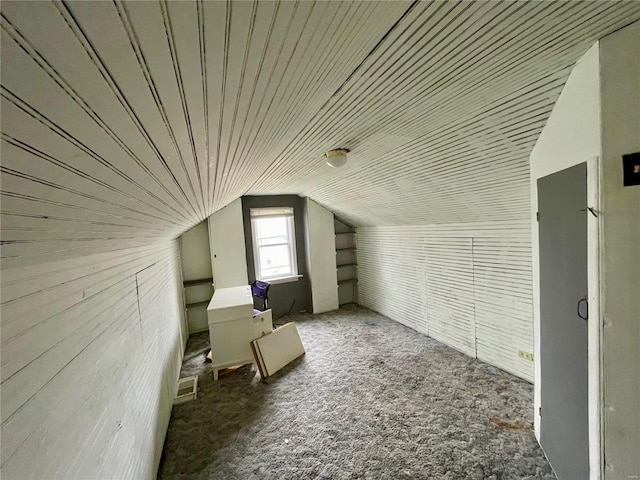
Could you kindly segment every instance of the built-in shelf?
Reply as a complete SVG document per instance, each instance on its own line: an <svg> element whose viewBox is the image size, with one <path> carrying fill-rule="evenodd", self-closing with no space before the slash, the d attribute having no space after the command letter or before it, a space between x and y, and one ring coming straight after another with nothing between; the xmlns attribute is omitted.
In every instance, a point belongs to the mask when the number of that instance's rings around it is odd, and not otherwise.
<svg viewBox="0 0 640 480"><path fill-rule="evenodd" d="M353 228L336 218L334 222L336 250L337 270L337 284L339 305L356 302L358 301L357 256L357 235Z"/></svg>
<svg viewBox="0 0 640 480"><path fill-rule="evenodd" d="M186 303L186 308L193 308L197 307L206 306L211 302L209 301L200 301L202 302L198 302L187 304Z"/></svg>
<svg viewBox="0 0 640 480"><path fill-rule="evenodd" d="M183 282L183 286L186 287L203 284L212 284L213 282L213 277L208 278L191 280L187 280Z"/></svg>

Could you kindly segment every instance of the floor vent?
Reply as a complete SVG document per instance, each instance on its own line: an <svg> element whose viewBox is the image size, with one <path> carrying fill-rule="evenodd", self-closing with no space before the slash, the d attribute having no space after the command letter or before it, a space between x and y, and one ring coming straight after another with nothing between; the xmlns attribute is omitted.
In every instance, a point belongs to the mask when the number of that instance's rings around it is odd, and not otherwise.
<svg viewBox="0 0 640 480"><path fill-rule="evenodd" d="M190 376L178 380L176 397L174 399L173 404L176 405L180 404L196 399L197 395L198 376Z"/></svg>

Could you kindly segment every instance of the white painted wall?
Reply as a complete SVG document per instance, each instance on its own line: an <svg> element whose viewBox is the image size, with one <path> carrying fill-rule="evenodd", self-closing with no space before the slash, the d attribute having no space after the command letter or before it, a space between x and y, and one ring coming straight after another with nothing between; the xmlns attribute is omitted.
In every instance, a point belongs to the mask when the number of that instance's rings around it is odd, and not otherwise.
<svg viewBox="0 0 640 480"><path fill-rule="evenodd" d="M1 311L2 357L2 476L7 479L86 478L155 478L170 413L182 356L181 307L179 258L176 241L171 241L146 247L80 257L48 263L2 270Z"/></svg>
<svg viewBox="0 0 640 480"><path fill-rule="evenodd" d="M207 222L205 221L200 223L184 233L180 238L180 245L182 269L185 281L212 277L212 267Z"/></svg>
<svg viewBox="0 0 640 480"><path fill-rule="evenodd" d="M338 299L337 274L335 242L334 214L307 197L305 200L306 204L306 229L308 274L310 282L312 301L312 310L314 314L335 310L339 308Z"/></svg>
<svg viewBox="0 0 640 480"><path fill-rule="evenodd" d="M530 156L532 257L533 267L533 308L535 352L534 423L536 435L540 439L540 418L538 414L541 400L540 379L540 309L538 224L536 220L537 204L537 179L587 161L588 199L591 206L597 209L598 161L601 147L600 134L600 103L599 48L596 43L576 64ZM592 475L598 475L600 454L599 401L599 317L597 309L598 291L597 256L597 221L589 214L588 221L589 329L589 390L590 470Z"/></svg>
<svg viewBox="0 0 640 480"><path fill-rule="evenodd" d="M239 198L212 215L208 219L211 256L215 288L223 288L236 286L247 285L248 281L242 207L241 199Z"/></svg>
<svg viewBox="0 0 640 480"><path fill-rule="evenodd" d="M529 221L518 222L375 227L357 228L358 273L361 304L472 356L510 372L529 381L533 381L533 363L517 355L520 351L533 352L531 285L531 239Z"/></svg>
<svg viewBox="0 0 640 480"><path fill-rule="evenodd" d="M622 154L640 152L640 21L630 26L602 39L600 45L600 65L602 106L601 110L602 122L601 249L602 311L604 321L602 351L603 355L604 407L604 458L606 462L604 471L606 479L640 479L640 199L640 186L622 187Z"/></svg>
<svg viewBox="0 0 640 480"><path fill-rule="evenodd" d="M531 155L532 228L536 357L539 353L538 233L534 215L537 208L536 179L587 160L589 205L600 212L598 220L588 215L589 327L589 413L591 478L601 478L602 468L606 479L640 478L640 416L637 411L640 394L640 325L638 321L640 308L640 254L636 247L640 242L640 187L622 187L622 154L640 151L640 58L636 52L640 41L640 24L637 23L607 37L590 49L576 65ZM536 381L535 395L536 411L540 403L540 386ZM535 419L536 435L540 434L540 423L537 414ZM536 380L541 373L536 363Z"/></svg>
<svg viewBox="0 0 640 480"><path fill-rule="evenodd" d="M208 226L207 222L203 221L183 234L179 239L181 262L184 281L203 279L212 277L212 267ZM208 323L206 309L206 305L195 307L191 307L187 309L188 328L191 333L208 330ZM213 292L212 283L207 284L193 285L185 287L185 304L195 303L211 299Z"/></svg>

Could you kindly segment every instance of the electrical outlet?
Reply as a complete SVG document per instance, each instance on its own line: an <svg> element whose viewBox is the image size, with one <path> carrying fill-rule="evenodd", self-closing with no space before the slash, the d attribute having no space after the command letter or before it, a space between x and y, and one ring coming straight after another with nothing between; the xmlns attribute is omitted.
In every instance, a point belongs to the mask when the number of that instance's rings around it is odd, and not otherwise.
<svg viewBox="0 0 640 480"><path fill-rule="evenodd" d="M531 361L533 361L533 354L531 353L520 350L519 349L518 355L522 358Z"/></svg>

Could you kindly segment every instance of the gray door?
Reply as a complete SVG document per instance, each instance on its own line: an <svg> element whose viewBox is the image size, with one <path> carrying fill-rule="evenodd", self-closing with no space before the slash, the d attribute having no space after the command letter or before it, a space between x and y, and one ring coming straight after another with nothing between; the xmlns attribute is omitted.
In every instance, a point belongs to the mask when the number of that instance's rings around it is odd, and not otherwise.
<svg viewBox="0 0 640 480"><path fill-rule="evenodd" d="M589 479L588 443L588 329L587 320L583 319L587 314L586 298L587 294L587 211L586 162L538 180L540 275L541 381L541 445L560 480L572 480Z"/></svg>

